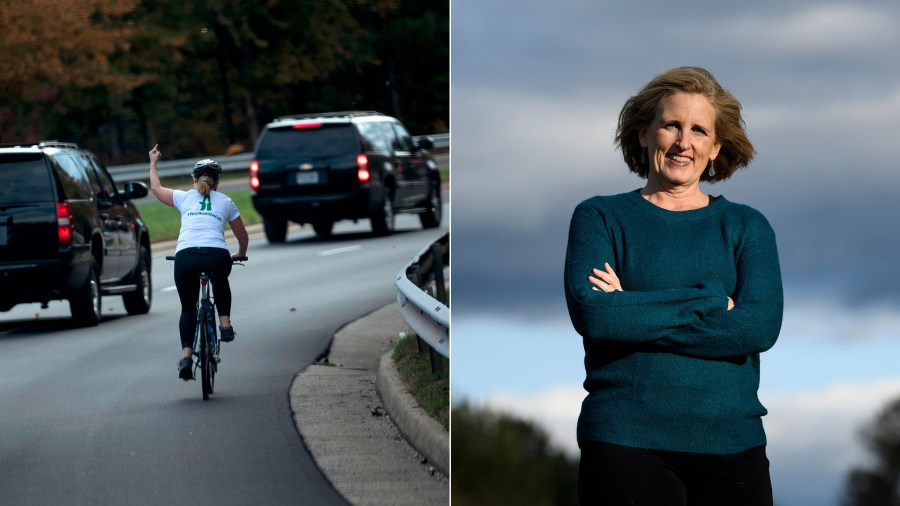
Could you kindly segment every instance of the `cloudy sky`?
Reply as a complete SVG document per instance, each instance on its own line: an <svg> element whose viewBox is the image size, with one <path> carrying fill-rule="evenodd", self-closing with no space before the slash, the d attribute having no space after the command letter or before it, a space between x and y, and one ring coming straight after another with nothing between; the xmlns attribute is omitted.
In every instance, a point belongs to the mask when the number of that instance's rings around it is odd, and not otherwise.
<svg viewBox="0 0 900 506"><path fill-rule="evenodd" d="M709 0L683 2L586 0L454 0L452 4L452 68L453 398L492 406L540 421L560 446L577 455L573 431L583 395L582 342L569 323L562 292L562 272L569 218L577 202L597 194L615 194L641 187L643 182L628 172L612 141L622 103L653 76L677 65L707 67L743 104L749 135L758 152L753 164L726 182L704 187L704 191L755 207L768 217L777 235L786 299L784 326L775 348L763 356L761 398L771 413L765 419L776 499L785 506L836 506L847 468L866 461L857 433L886 401L900 395L900 236L898 232L900 176L900 56L900 3L895 1L791 1L726 2Z"/></svg>

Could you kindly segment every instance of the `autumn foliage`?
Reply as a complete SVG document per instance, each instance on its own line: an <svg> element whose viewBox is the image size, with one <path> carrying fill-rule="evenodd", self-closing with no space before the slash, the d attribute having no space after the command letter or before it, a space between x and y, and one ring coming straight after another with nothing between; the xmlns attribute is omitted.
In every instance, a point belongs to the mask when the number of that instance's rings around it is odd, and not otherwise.
<svg viewBox="0 0 900 506"><path fill-rule="evenodd" d="M251 151L261 127L276 116L324 110L371 109L398 116L417 134L444 132L449 128L449 2L402 0L157 0L0 0L0 142L31 142L46 139L70 140L93 150L109 163L143 160L147 147L159 142L171 157Z"/></svg>

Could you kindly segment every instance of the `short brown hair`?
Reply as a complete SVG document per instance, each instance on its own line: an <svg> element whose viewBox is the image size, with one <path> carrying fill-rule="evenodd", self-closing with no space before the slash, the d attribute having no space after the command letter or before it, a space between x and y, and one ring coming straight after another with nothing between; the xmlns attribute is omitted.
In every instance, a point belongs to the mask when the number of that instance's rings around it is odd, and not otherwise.
<svg viewBox="0 0 900 506"><path fill-rule="evenodd" d="M716 110L715 127L716 142L721 143L721 148L714 163L715 175L711 178L705 170L700 179L711 183L727 179L737 170L748 165L756 153L745 131L745 123L741 116L741 104L733 95L721 86L709 71L698 67L679 67L667 71L655 77L636 94L626 101L620 113L614 142L622 151L624 159L630 170L643 178L648 178L649 166L647 162L641 163L644 148L640 145L639 132L650 125L657 113L663 98L679 92L704 95Z"/></svg>

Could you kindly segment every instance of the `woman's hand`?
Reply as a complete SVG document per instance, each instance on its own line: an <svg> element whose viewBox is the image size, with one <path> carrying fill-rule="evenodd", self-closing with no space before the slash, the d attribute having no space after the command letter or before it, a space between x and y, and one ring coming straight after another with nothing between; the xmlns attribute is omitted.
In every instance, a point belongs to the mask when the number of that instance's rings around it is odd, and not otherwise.
<svg viewBox="0 0 900 506"><path fill-rule="evenodd" d="M593 276L589 276L588 279L594 285L591 289L598 291L610 292L617 291L623 291L621 284L619 279L609 264L604 262L605 271L596 268L592 270ZM732 309L736 306L730 295L727 299L727 311Z"/></svg>
<svg viewBox="0 0 900 506"><path fill-rule="evenodd" d="M174 206L174 190L162 186L160 180L157 170L157 163L161 155L157 144L149 151L150 165L150 176L151 192L163 203L170 206Z"/></svg>
<svg viewBox="0 0 900 506"><path fill-rule="evenodd" d="M158 144L157 144L149 151L149 155L151 166L155 166L161 156L161 153L158 149Z"/></svg>
<svg viewBox="0 0 900 506"><path fill-rule="evenodd" d="M619 279L609 264L604 262L605 271L596 268L592 270L593 276L588 276L588 281L596 285L591 288L594 290L608 292L619 291L623 291Z"/></svg>

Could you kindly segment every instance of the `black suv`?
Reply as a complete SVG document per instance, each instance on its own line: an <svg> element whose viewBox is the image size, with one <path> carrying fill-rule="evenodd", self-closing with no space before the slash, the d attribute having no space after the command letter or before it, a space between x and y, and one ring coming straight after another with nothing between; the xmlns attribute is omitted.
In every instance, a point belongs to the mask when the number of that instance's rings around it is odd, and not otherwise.
<svg viewBox="0 0 900 506"><path fill-rule="evenodd" d="M96 325L101 319L101 295L122 295L125 308L130 315L148 313L151 302L151 255L149 233L136 208L129 200L146 196L148 188L142 183L127 183L121 193L106 169L93 154L73 144L50 141L38 144L0 145L0 304L0 311L7 311L19 303L41 303L45 306L51 300L68 300L73 318L81 325Z"/></svg>
<svg viewBox="0 0 900 506"><path fill-rule="evenodd" d="M329 236L335 221L347 219L370 219L374 234L385 235L393 233L395 213L417 213L424 228L439 227L441 219L441 182L438 167L428 151L434 144L427 136L415 143L403 125L394 118L372 111L348 111L282 117L267 125L261 133L250 168L252 204L263 218L266 237L272 243L285 242L288 220L301 224L311 224L318 235Z"/></svg>

